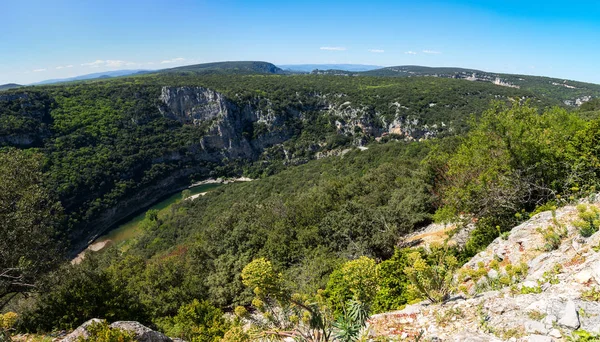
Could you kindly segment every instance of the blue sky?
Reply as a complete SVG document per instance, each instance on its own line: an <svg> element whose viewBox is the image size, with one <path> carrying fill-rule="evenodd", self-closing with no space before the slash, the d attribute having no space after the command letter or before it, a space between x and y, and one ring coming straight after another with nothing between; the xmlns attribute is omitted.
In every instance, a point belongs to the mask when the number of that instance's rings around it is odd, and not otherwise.
<svg viewBox="0 0 600 342"><path fill-rule="evenodd" d="M180 65L229 60L262 60L280 64L351 63L390 66L397 65L458 66L500 72L542 75L600 83L600 1L488 1L484 0L424 1L241 1L220 0L216 1L93 0L0 0L0 23L0 84L12 82L26 84L43 80L118 69L156 69Z"/></svg>

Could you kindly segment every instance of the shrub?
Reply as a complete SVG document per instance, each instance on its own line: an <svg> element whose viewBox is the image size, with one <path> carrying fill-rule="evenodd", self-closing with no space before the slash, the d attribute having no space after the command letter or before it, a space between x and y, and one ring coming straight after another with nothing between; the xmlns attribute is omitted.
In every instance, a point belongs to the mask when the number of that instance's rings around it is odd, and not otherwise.
<svg viewBox="0 0 600 342"><path fill-rule="evenodd" d="M447 299L453 290L453 275L458 266L458 261L455 256L447 254L447 247L440 251L438 251L437 262L428 263L423 257L420 252L416 251L407 255L409 266L403 270L412 283L412 291L416 292L428 299L433 303L437 303L442 302Z"/></svg>
<svg viewBox="0 0 600 342"><path fill-rule="evenodd" d="M400 309L402 305L404 305L415 299L414 296L408 289L410 281L404 272L404 268L408 266L408 262L407 255L412 251L406 247L405 249L396 249L393 257L378 264L379 274L379 289L373 303L372 310L373 313L383 312Z"/></svg>
<svg viewBox="0 0 600 342"><path fill-rule="evenodd" d="M229 328L229 324L225 319L221 310L215 307L206 301L199 301L195 299L190 303L180 307L176 316L160 319L156 322L160 329L164 331L169 336L174 336L192 342L215 342L220 340Z"/></svg>
<svg viewBox="0 0 600 342"><path fill-rule="evenodd" d="M556 218L556 214L555 210L552 210L553 224L545 229L538 228L537 231L544 237L545 244L543 249L546 251L551 251L557 249L560 245L562 241L567 235L568 232L566 227L562 224L560 224Z"/></svg>
<svg viewBox="0 0 600 342"><path fill-rule="evenodd" d="M580 233L583 237L588 237L592 235L597 232L600 226L600 210L595 206L591 205L579 204L577 207L579 220L575 221L573 224L579 229Z"/></svg>
<svg viewBox="0 0 600 342"><path fill-rule="evenodd" d="M379 285L379 277L377 264L374 260L364 256L355 260L349 261L343 264L340 269L335 270L331 275L326 288L326 295L335 309L336 313L341 313L340 310L350 299L369 305L373 302L378 291Z"/></svg>
<svg viewBox="0 0 600 342"><path fill-rule="evenodd" d="M10 336L14 330L15 324L17 320L18 316L15 312L8 312L4 314L0 314L0 341L10 341Z"/></svg>

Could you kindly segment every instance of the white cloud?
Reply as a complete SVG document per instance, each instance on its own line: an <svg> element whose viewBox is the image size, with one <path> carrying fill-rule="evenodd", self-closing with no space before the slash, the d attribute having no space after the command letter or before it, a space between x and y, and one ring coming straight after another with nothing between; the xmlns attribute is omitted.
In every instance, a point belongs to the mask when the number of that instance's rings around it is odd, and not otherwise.
<svg viewBox="0 0 600 342"><path fill-rule="evenodd" d="M100 66L105 64L105 61L103 60L97 60L93 62L85 63L81 64L81 66L88 66L96 68Z"/></svg>
<svg viewBox="0 0 600 342"><path fill-rule="evenodd" d="M139 64L137 63L124 61L122 60L97 60L93 62L85 63L81 64L81 66L86 66L94 68L102 67L115 68L119 68L125 66L134 66ZM74 66L70 65L65 67L66 68L72 67Z"/></svg>
<svg viewBox="0 0 600 342"><path fill-rule="evenodd" d="M375 53L382 53L386 52L382 49L371 49L367 51L370 51L368 52Z"/></svg>
<svg viewBox="0 0 600 342"><path fill-rule="evenodd" d="M406 51L405 54L416 55L417 53L418 52L410 51Z"/></svg>
<svg viewBox="0 0 600 342"><path fill-rule="evenodd" d="M120 60L106 60L105 65L108 67L118 67L116 68L127 65L128 62L127 62Z"/></svg>
<svg viewBox="0 0 600 342"><path fill-rule="evenodd" d="M64 66L58 66L54 68L58 70L66 68L71 68L74 66L72 65L68 65Z"/></svg>
<svg viewBox="0 0 600 342"><path fill-rule="evenodd" d="M44 68L40 68L42 69L37 69L31 70L34 72L43 72L47 70Z"/></svg>
<svg viewBox="0 0 600 342"><path fill-rule="evenodd" d="M320 50L333 51L345 51L348 50L344 47L320 47Z"/></svg>
<svg viewBox="0 0 600 342"><path fill-rule="evenodd" d="M178 57L180 58L176 58L168 60L164 60L159 63L163 64L168 64L181 62L185 61L185 58Z"/></svg>
<svg viewBox="0 0 600 342"><path fill-rule="evenodd" d="M423 53L428 54L441 54L441 52L432 50L423 50Z"/></svg>

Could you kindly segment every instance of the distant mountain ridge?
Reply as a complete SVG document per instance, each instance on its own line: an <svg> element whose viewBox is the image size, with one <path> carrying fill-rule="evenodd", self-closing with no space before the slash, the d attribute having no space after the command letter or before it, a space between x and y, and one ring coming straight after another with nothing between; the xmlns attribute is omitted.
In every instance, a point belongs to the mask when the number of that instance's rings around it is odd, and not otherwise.
<svg viewBox="0 0 600 342"><path fill-rule="evenodd" d="M22 85L17 84L13 83L7 83L9 84L0 85L0 91L5 90L21 87Z"/></svg>
<svg viewBox="0 0 600 342"><path fill-rule="evenodd" d="M393 66L361 72L352 72L341 70L314 70L312 74L347 76L405 77L434 77L460 79L469 81L488 82L500 86L525 89L547 97L555 98L570 106L578 106L594 98L600 97L600 85L563 79L540 76L496 73L472 69L452 67L431 67L409 65L405 66Z"/></svg>
<svg viewBox="0 0 600 342"><path fill-rule="evenodd" d="M184 73L207 74L286 74L287 72L269 62L257 61L228 61L224 62L218 62L184 66L156 71L159 73Z"/></svg>
<svg viewBox="0 0 600 342"><path fill-rule="evenodd" d="M289 75L297 73L308 73L322 75L349 76L400 77L435 77L461 79L469 81L486 82L505 87L520 88L550 98L557 99L569 106L578 106L594 98L600 98L600 85L563 79L538 76L506 74L490 72L474 69L451 67L429 67L412 65L385 67L380 67L373 65L351 64L313 64L283 65L277 66L271 63L262 61L227 61L183 66L159 70L124 70L110 71L79 76L71 78L47 80L34 84L36 85L127 76L142 74L167 74L171 73L201 75L217 74L230 75L234 74L243 75L259 74L264 75ZM11 83L0 90L15 86Z"/></svg>
<svg viewBox="0 0 600 342"><path fill-rule="evenodd" d="M138 74L148 73L148 70L137 69L135 70L121 70L109 71L87 74L68 78L56 79L51 79L31 84L32 85L43 85L59 83L77 81L96 79L108 78Z"/></svg>
<svg viewBox="0 0 600 342"><path fill-rule="evenodd" d="M309 73L315 70L340 70L354 72L360 72L367 71L384 68L385 67L373 65L355 64L298 64L296 65L279 65L279 67L285 70L292 71L301 72L305 72Z"/></svg>

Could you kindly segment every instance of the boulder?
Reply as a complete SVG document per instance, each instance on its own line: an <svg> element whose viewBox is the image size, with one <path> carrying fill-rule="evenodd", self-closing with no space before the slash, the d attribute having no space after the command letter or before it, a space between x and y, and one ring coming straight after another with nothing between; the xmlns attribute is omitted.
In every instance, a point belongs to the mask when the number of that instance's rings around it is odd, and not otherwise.
<svg viewBox="0 0 600 342"><path fill-rule="evenodd" d="M172 342L172 339L159 332L153 330L143 325L138 322L132 321L119 321L111 324L110 327L132 332L135 333L135 337L137 341L142 342Z"/></svg>
<svg viewBox="0 0 600 342"><path fill-rule="evenodd" d="M574 330L580 327L580 323L579 318L577 310L575 303L571 300L569 300L566 305L564 311L563 315L558 322L559 325L566 328Z"/></svg>
<svg viewBox="0 0 600 342"><path fill-rule="evenodd" d="M547 333L547 329L545 325L542 322L530 320L524 323L524 327L526 332L529 333L534 333L545 334Z"/></svg>
<svg viewBox="0 0 600 342"><path fill-rule="evenodd" d="M143 342L173 342L173 340L161 333L153 330L137 322L131 321L118 321L110 324L110 327L132 332L135 334L136 341ZM61 342L76 342L81 337L85 339L89 337L88 327L94 323L100 323L104 321L102 320L96 318L88 320L71 333L61 340Z"/></svg>

